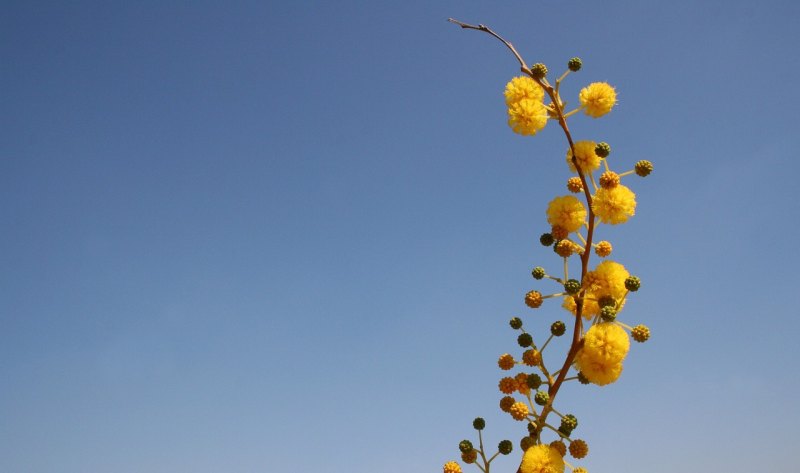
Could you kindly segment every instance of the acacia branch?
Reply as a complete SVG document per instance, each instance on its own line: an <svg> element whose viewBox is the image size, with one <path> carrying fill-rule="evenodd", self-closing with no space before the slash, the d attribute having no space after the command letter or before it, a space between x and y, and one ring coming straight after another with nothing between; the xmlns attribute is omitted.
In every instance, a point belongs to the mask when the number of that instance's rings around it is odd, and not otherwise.
<svg viewBox="0 0 800 473"><path fill-rule="evenodd" d="M448 21L457 25L464 29L471 29L485 32L496 38L505 44L515 56L519 63L522 71L527 74L530 74L530 70L526 63L518 52L511 43L483 24L475 25L467 24L452 18L448 18Z"/></svg>

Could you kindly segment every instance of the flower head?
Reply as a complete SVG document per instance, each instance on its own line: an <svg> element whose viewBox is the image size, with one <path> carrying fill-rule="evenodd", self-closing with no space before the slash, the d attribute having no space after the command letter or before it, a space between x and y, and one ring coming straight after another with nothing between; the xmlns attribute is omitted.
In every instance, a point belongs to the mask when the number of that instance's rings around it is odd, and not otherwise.
<svg viewBox="0 0 800 473"><path fill-rule="evenodd" d="M622 363L628 352L630 343L627 333L624 329L614 323L607 322L595 325L586 333L583 346L576 356L575 363L582 374L591 382L601 386L609 384L617 380L622 371Z"/></svg>
<svg viewBox="0 0 800 473"><path fill-rule="evenodd" d="M581 228L586 218L587 213L586 209L579 199L571 195L556 197L556 198L549 202L546 213L548 222L553 226L558 226L563 228L569 232L574 232Z"/></svg>
<svg viewBox="0 0 800 473"><path fill-rule="evenodd" d="M526 450L519 469L521 473L563 473L565 466L564 461L558 449L545 444L539 444L531 447Z"/></svg>
<svg viewBox="0 0 800 473"><path fill-rule="evenodd" d="M595 82L582 89L579 94L579 99L586 114L592 117L597 118L609 113L616 103L616 93L614 88L607 83L603 82Z"/></svg>
<svg viewBox="0 0 800 473"><path fill-rule="evenodd" d="M578 166L584 173L591 172L599 168L601 159L595 152L596 144L594 141L583 140L585 141L579 141L574 144L576 161ZM566 160L569 167L572 172L578 172L572 160L572 149L568 149L566 157Z"/></svg>
<svg viewBox="0 0 800 473"><path fill-rule="evenodd" d="M462 473L462 470L459 464L454 461L450 461L450 462L445 463L443 469L443 473Z"/></svg>
<svg viewBox="0 0 800 473"><path fill-rule="evenodd" d="M544 90L531 78L527 76L518 76L520 77L515 77L507 83L504 93L506 104L509 106L522 100L523 99L531 99L542 102L544 95Z"/></svg>
<svg viewBox="0 0 800 473"><path fill-rule="evenodd" d="M627 187L621 184L609 189L603 188L598 189L593 198L592 205L592 209L601 222L614 225L626 222L628 218L634 215L636 206L635 194Z"/></svg>
<svg viewBox="0 0 800 473"><path fill-rule="evenodd" d="M514 132L523 135L534 135L539 131L544 128L547 123L548 117L547 110L543 103L539 100L528 98L524 98L509 105L508 110L508 123Z"/></svg>

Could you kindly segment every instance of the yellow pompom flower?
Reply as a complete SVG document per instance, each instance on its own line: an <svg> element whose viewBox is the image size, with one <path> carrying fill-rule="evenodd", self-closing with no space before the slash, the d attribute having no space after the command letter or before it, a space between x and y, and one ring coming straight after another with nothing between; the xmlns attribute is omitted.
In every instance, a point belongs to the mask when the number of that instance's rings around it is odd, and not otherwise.
<svg viewBox="0 0 800 473"><path fill-rule="evenodd" d="M517 77L514 77L506 86L504 93L506 105L510 106L524 99L531 99L542 102L544 97L544 90L531 78L527 76L521 76Z"/></svg>
<svg viewBox="0 0 800 473"><path fill-rule="evenodd" d="M569 232L574 232L580 229L585 221L587 213L586 209L579 199L571 195L557 197L549 202L547 210L547 218L549 225L562 227Z"/></svg>
<svg viewBox="0 0 800 473"><path fill-rule="evenodd" d="M609 189L599 188L593 198L592 205L592 209L602 223L606 223L614 225L626 222L628 218L634 215L636 206L635 193L625 186L621 184L613 188Z"/></svg>
<svg viewBox="0 0 800 473"><path fill-rule="evenodd" d="M510 104L508 108L508 124L514 132L523 135L530 136L534 135L539 131L544 128L547 123L548 117L547 109L541 101L528 98L524 98L517 102Z"/></svg>
<svg viewBox="0 0 800 473"><path fill-rule="evenodd" d="M630 345L630 341L626 331L615 323L600 323L589 329L584 338L584 344L575 359L575 364L583 375L591 382L601 386L609 384L617 380L623 370L622 363L628 352Z"/></svg>
<svg viewBox="0 0 800 473"><path fill-rule="evenodd" d="M596 143L592 141L585 140L574 143L576 161L582 172L586 173L591 172L599 168L602 159L595 153ZM572 160L572 149L568 149L566 157L566 160L569 167L572 172L578 172Z"/></svg>
<svg viewBox="0 0 800 473"><path fill-rule="evenodd" d="M540 444L531 447L526 450L519 469L520 473L563 473L565 466L564 460L558 450L548 445Z"/></svg>
<svg viewBox="0 0 800 473"><path fill-rule="evenodd" d="M445 463L443 469L443 473L462 473L462 469L458 463L454 461L450 461L450 462Z"/></svg>
<svg viewBox="0 0 800 473"><path fill-rule="evenodd" d="M583 282L596 300L608 295L618 301L622 300L626 293L625 281L630 275L626 268L620 263L610 260L604 260L594 270L587 273Z"/></svg>
<svg viewBox="0 0 800 473"><path fill-rule="evenodd" d="M609 113L616 103L616 93L614 88L607 83L603 82L595 82L582 89L579 94L579 99L586 115L597 118Z"/></svg>

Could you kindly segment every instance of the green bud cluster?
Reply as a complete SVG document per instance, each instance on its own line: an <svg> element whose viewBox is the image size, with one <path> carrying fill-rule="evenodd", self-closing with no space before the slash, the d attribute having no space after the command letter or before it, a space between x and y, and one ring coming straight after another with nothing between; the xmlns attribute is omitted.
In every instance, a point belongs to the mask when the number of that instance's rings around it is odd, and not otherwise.
<svg viewBox="0 0 800 473"><path fill-rule="evenodd" d="M519 335L517 340L519 345L524 348L524 347L528 347L533 345L533 340L532 336L528 333L523 333Z"/></svg>
<svg viewBox="0 0 800 473"><path fill-rule="evenodd" d="M638 291L640 287L641 283L639 278L635 276L631 276L625 279L625 286L629 291L634 292Z"/></svg>
<svg viewBox="0 0 800 473"><path fill-rule="evenodd" d="M522 321L519 317L514 317L510 319L509 324L510 325L512 329L517 330L521 328L522 326Z"/></svg>
<svg viewBox="0 0 800 473"><path fill-rule="evenodd" d="M534 402L538 405L539 405L543 406L547 404L549 400L549 395L547 392L543 391L537 391L534 397Z"/></svg>
<svg viewBox="0 0 800 473"><path fill-rule="evenodd" d="M539 375L538 375L534 373L528 375L526 380L526 384L532 389L538 389L542 384L542 380Z"/></svg>
<svg viewBox="0 0 800 473"><path fill-rule="evenodd" d="M473 427L477 430L483 430L485 427L485 421L482 417L478 417L474 419L473 423Z"/></svg>
<svg viewBox="0 0 800 473"><path fill-rule="evenodd" d="M590 384L590 382L588 378L581 372L578 372L577 376L578 380L580 383L585 385Z"/></svg>
<svg viewBox="0 0 800 473"><path fill-rule="evenodd" d="M531 68L532 76L536 79L542 79L547 76L548 71L547 67L541 63L535 63Z"/></svg>
<svg viewBox="0 0 800 473"><path fill-rule="evenodd" d="M510 454L511 453L513 449L513 445L511 441L509 440L504 440L498 443L498 450L501 454L506 455Z"/></svg>
<svg viewBox="0 0 800 473"><path fill-rule="evenodd" d="M568 62L568 67L570 71L575 72L579 71L580 70L582 66L582 62L580 58L578 57L572 57Z"/></svg>
<svg viewBox="0 0 800 473"><path fill-rule="evenodd" d="M653 170L653 165L650 161L646 160L641 160L636 162L634 168L635 173L641 177L645 177L649 175Z"/></svg>
<svg viewBox="0 0 800 473"><path fill-rule="evenodd" d="M603 306L600 311L600 315L603 321L608 322L614 321L616 318L617 312L614 306Z"/></svg>
<svg viewBox="0 0 800 473"><path fill-rule="evenodd" d="M555 240L551 233L545 233L540 236L540 243L544 246L549 246L553 244Z"/></svg>
<svg viewBox="0 0 800 473"><path fill-rule="evenodd" d="M564 284L564 288L567 293L572 295L576 294L580 291L581 287L581 283L578 281L574 279L570 279Z"/></svg>
<svg viewBox="0 0 800 473"><path fill-rule="evenodd" d="M555 321L551 326L551 333L555 336L559 337L563 335L564 334L566 330L566 326L564 322L562 321Z"/></svg>
<svg viewBox="0 0 800 473"><path fill-rule="evenodd" d="M462 440L459 444L459 450L463 453L467 453L473 450L474 448L472 443L468 440Z"/></svg>
<svg viewBox="0 0 800 473"><path fill-rule="evenodd" d="M610 154L611 148L609 144L605 142L601 142L596 145L595 152L596 155L602 158L605 158Z"/></svg>
<svg viewBox="0 0 800 473"><path fill-rule="evenodd" d="M546 273L543 267L536 267L532 270L531 274L534 279L540 280L545 277Z"/></svg>

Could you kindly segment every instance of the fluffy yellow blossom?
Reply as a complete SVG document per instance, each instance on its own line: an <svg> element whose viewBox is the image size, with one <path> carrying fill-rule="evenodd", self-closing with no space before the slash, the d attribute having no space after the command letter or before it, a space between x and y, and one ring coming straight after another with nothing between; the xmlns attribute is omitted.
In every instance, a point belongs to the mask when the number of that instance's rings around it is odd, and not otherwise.
<svg viewBox="0 0 800 473"><path fill-rule="evenodd" d="M582 374L591 382L601 386L609 384L617 380L622 371L622 363L628 352L630 345L630 341L626 331L614 323L601 323L594 326L586 333L583 346L576 356L575 363Z"/></svg>
<svg viewBox="0 0 800 473"><path fill-rule="evenodd" d="M522 100L523 99L531 99L542 102L544 97L544 90L531 78L527 76L521 76L517 77L514 77L506 86L504 93L506 104L509 106Z"/></svg>
<svg viewBox="0 0 800 473"><path fill-rule="evenodd" d="M454 461L450 461L450 462L445 463L443 469L443 473L462 473L462 470L459 464Z"/></svg>
<svg viewBox="0 0 800 473"><path fill-rule="evenodd" d="M561 455L557 449L548 445L541 444L528 448L525 452L519 469L521 473L564 473L565 464Z"/></svg>
<svg viewBox="0 0 800 473"><path fill-rule="evenodd" d="M583 282L596 299L606 296L610 296L618 301L622 300L626 293L625 281L630 275L626 268L621 264L611 260L604 260L594 270L587 273Z"/></svg>
<svg viewBox="0 0 800 473"><path fill-rule="evenodd" d="M508 108L508 123L514 132L523 135L534 135L539 131L544 128L547 123L548 117L547 110L542 102L538 100L528 98L524 98L517 102L510 104Z"/></svg>
<svg viewBox="0 0 800 473"><path fill-rule="evenodd" d="M574 232L580 229L586 218L587 213L586 209L579 199L571 195L557 197L549 202L547 210L547 218L549 225L562 227L569 232Z"/></svg>
<svg viewBox="0 0 800 473"><path fill-rule="evenodd" d="M616 93L614 88L607 83L603 82L595 82L582 89L579 94L579 99L586 114L592 117L597 118L609 113L616 103Z"/></svg>
<svg viewBox="0 0 800 473"><path fill-rule="evenodd" d="M525 419L529 412L527 407L525 403L521 402L516 402L511 406L510 411L511 416L516 420L520 421Z"/></svg>
<svg viewBox="0 0 800 473"><path fill-rule="evenodd" d="M628 218L634 215L636 206L635 194L627 187L621 184L609 189L602 188L598 189L593 198L592 209L601 222L614 225L626 222Z"/></svg>
<svg viewBox="0 0 800 473"><path fill-rule="evenodd" d="M576 161L581 170L585 173L591 172L599 168L602 159L595 153L596 143L593 141L585 141L579 141L574 144ZM566 160L569 167L572 172L578 172L572 161L572 150L568 149L566 157Z"/></svg>

